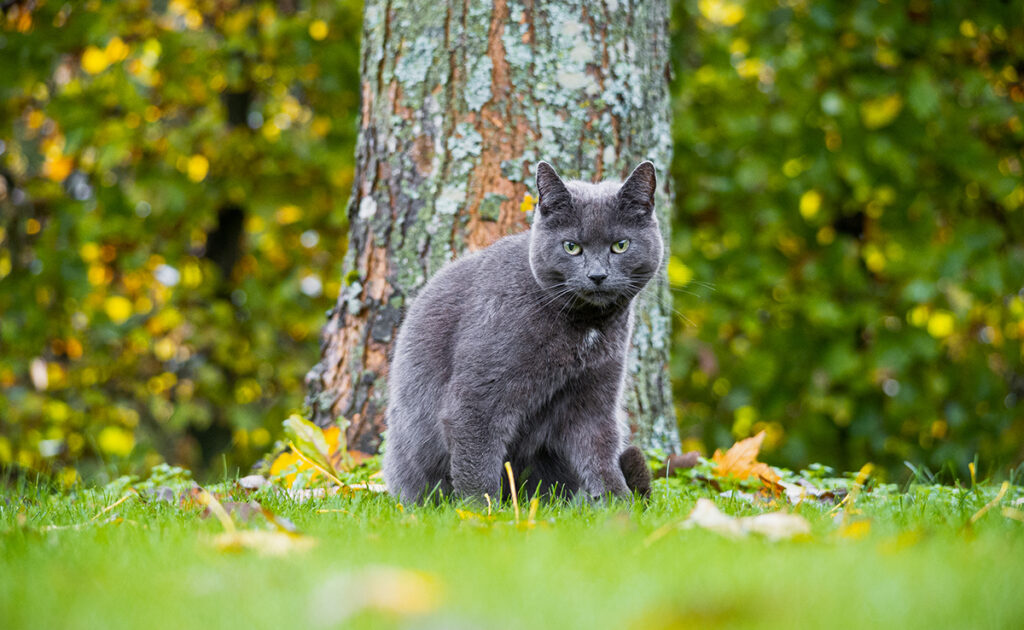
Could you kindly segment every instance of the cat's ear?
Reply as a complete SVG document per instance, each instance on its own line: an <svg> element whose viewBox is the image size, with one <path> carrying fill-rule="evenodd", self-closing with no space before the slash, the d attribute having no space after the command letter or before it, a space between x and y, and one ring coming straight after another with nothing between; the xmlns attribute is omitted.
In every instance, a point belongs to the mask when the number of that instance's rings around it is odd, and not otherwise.
<svg viewBox="0 0 1024 630"><path fill-rule="evenodd" d="M622 185L618 193L622 207L629 209L640 209L648 213L654 208L654 198L657 186L656 170L652 162L644 161L634 169L632 173Z"/></svg>
<svg viewBox="0 0 1024 630"><path fill-rule="evenodd" d="M571 196L563 181L549 163L542 161L536 167L536 184L539 195L537 207L541 215L545 215L571 201Z"/></svg>

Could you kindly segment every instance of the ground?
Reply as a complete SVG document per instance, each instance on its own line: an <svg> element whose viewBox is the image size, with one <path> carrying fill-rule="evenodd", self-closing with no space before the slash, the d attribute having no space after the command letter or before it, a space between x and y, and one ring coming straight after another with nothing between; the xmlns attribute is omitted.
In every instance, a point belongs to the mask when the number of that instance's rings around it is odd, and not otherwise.
<svg viewBox="0 0 1024 630"><path fill-rule="evenodd" d="M1020 507L1024 487L986 483L960 488L916 482L905 487L844 484L854 495L837 507L840 498L761 498L720 492L691 472L679 478L657 480L651 503L590 505L540 503L531 519L529 504L521 505L518 526L513 504L472 511L467 506L399 507L389 495L361 490L301 501L273 483L251 492L232 480L209 487L212 496L173 482L148 483L125 479L102 488L57 491L31 482L9 480L0 498L0 627L7 628L415 628L839 628L1018 628L1024 616L1024 524ZM757 534L735 537L684 524L699 499L708 498L729 516L781 511L806 518L810 532L775 541ZM257 501L284 532L292 523L299 534L278 533L263 514L240 503ZM240 548L252 531L261 537L249 548ZM221 506L233 516L217 518Z"/></svg>

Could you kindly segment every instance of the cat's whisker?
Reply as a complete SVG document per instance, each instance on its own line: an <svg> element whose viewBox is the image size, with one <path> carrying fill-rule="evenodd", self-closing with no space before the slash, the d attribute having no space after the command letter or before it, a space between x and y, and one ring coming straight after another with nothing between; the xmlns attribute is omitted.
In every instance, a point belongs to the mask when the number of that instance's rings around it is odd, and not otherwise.
<svg viewBox="0 0 1024 630"><path fill-rule="evenodd" d="M680 293L690 295L699 298L704 297L699 294L692 291L689 291L684 289L674 288L670 286L669 290L675 293Z"/></svg>

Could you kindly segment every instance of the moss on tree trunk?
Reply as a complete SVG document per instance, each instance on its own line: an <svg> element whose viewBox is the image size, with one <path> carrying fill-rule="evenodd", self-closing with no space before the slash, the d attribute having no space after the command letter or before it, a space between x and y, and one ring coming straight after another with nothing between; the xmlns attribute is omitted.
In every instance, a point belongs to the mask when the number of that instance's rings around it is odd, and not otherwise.
<svg viewBox="0 0 1024 630"><path fill-rule="evenodd" d="M308 402L316 422L323 425L342 415L352 421L348 433L351 447L372 452L379 446L386 404L387 358L406 303L436 270L461 252L484 247L501 237L527 228L527 217L519 205L532 187L532 169L539 158L552 162L563 176L592 180L624 177L641 159L651 159L661 171L658 212L668 243L670 192L667 171L671 156L668 91L667 3L615 0L548 3L470 0L367 0L365 9L361 64L362 98L354 184L348 207L350 235L341 294L323 332L321 361L307 374ZM678 439L666 367L671 321L667 283L664 274L641 296L631 358L628 407L639 444L676 450Z"/></svg>

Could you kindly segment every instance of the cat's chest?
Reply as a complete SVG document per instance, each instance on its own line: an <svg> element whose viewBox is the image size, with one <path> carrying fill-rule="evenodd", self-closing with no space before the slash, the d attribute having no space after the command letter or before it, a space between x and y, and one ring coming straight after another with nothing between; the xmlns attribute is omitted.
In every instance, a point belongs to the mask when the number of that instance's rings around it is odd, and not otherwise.
<svg viewBox="0 0 1024 630"><path fill-rule="evenodd" d="M619 335L616 331L603 330L598 327L585 327L567 334L562 340L559 365L569 374L589 370L610 363L615 363L622 351Z"/></svg>

